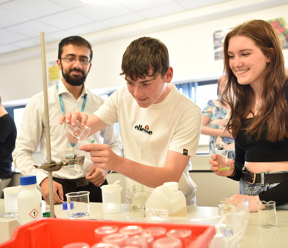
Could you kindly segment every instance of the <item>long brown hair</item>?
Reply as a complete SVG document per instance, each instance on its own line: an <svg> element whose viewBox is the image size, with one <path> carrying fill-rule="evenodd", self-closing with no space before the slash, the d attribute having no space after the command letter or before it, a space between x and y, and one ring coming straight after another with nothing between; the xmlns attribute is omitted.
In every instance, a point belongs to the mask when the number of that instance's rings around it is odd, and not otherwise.
<svg viewBox="0 0 288 248"><path fill-rule="evenodd" d="M224 42L224 69L226 73L227 81L227 86L223 93L223 98L231 106L231 115L226 128L232 130L233 137L236 138L242 126L242 122L250 113L254 114L252 110L255 95L250 85L239 85L236 77L229 66L228 49L230 39L235 36L244 36L252 39L261 50L265 56L271 58L271 62L267 63L267 67L263 73L263 81L260 114L256 116L246 129L246 133L251 140L252 136L259 139L264 133L268 141L279 141L288 136L288 105L285 97L286 75L283 55L280 42L279 37L276 31L268 22L261 20L253 20L244 23L236 27L226 35Z"/></svg>

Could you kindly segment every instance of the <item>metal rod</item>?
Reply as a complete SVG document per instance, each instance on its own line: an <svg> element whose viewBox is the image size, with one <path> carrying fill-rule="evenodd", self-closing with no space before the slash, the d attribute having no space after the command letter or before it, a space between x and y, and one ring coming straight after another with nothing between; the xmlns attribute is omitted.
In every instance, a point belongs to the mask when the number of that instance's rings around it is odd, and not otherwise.
<svg viewBox="0 0 288 248"><path fill-rule="evenodd" d="M50 131L49 119L48 98L47 81L46 62L45 43L45 39L44 32L40 32L41 39L41 43L42 63L42 68L43 82L44 100L45 118L46 136L47 156L47 163L51 163L51 152ZM54 218L55 217L54 212L54 207L53 188L53 184L52 171L48 171L49 192L50 215L50 217Z"/></svg>

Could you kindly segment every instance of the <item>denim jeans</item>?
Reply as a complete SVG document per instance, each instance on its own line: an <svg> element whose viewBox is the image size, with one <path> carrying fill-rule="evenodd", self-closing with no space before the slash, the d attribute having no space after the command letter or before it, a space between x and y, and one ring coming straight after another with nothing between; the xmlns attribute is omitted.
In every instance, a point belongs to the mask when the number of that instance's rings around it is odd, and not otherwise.
<svg viewBox="0 0 288 248"><path fill-rule="evenodd" d="M259 193L265 191L266 191L278 185L280 183L275 183L271 184L263 182L265 183L261 184L263 183L253 184L248 183L242 178L241 177L239 188L239 192L240 194L253 196L261 194ZM287 211L288 207L288 203L280 206L276 206L277 210L286 209ZM288 171L276 171L278 172L273 172L276 173L288 173ZM269 174L268 172L264 172L264 174ZM273 173L272 171L271 173Z"/></svg>

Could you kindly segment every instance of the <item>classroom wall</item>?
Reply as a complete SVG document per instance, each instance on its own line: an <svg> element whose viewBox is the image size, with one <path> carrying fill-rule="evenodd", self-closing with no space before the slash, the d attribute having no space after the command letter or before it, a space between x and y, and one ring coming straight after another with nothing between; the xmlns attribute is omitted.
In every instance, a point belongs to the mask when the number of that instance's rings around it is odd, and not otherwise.
<svg viewBox="0 0 288 248"><path fill-rule="evenodd" d="M287 1L278 1L281 5L274 7L269 7L269 1L261 0L254 1L240 0L234 0L204 8L145 21L86 35L84 37L90 41L93 46L94 53L94 57L90 74L87 79L87 86L91 89L103 90L108 87L117 88L125 83L124 79L119 76L121 63L121 58L124 51L132 40L141 36L151 36L159 39L165 43L169 49L171 64L174 68L174 78L173 82L183 82L211 78L216 79L221 75L223 68L223 60L215 61L213 47L213 33L218 30L225 30L235 26L245 21L253 19L262 19L267 20L282 17L286 18L288 11L288 6ZM0 55L0 85L2 100L4 102L29 98L43 89L41 50L40 46L15 52ZM46 44L46 64L56 60L57 54L58 42ZM261 3L264 9L253 11L254 6ZM288 49L283 50L286 61L288 57Z"/></svg>

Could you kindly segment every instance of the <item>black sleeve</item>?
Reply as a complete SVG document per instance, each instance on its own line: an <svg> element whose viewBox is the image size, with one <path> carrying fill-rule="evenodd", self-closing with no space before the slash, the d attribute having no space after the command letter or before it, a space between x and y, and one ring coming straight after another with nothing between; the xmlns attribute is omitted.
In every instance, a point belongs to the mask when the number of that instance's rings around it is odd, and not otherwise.
<svg viewBox="0 0 288 248"><path fill-rule="evenodd" d="M274 201L276 202L276 206L279 206L288 203L288 179L283 180L283 181L273 188L266 191L261 192L259 195L260 200L269 201Z"/></svg>
<svg viewBox="0 0 288 248"><path fill-rule="evenodd" d="M242 169L244 166L244 164L242 164L236 161L234 161L234 170L233 174L234 174L233 176L229 176L227 177L236 181L240 181L241 178L243 173Z"/></svg>
<svg viewBox="0 0 288 248"><path fill-rule="evenodd" d="M235 142L235 154L234 169L233 176L229 176L227 177L236 181L240 181L241 178L243 173L242 170L243 166L244 168L245 155L245 151L242 150L237 144L237 142Z"/></svg>
<svg viewBox="0 0 288 248"><path fill-rule="evenodd" d="M235 161L239 163L244 164L245 162L245 151L241 149L237 143L237 141L235 141Z"/></svg>

